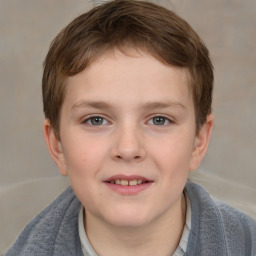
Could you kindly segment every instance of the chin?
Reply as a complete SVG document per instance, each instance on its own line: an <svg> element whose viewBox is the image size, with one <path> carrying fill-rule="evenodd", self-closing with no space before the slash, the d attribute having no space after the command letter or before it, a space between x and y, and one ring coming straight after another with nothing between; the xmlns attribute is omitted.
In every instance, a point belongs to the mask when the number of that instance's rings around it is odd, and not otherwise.
<svg viewBox="0 0 256 256"><path fill-rule="evenodd" d="M152 216L148 216L150 215L146 212L144 211L137 211L129 209L124 210L126 211L122 210L123 211L117 210L115 211L110 214L111 215L105 216L106 221L112 225L114 226L121 227L131 227L129 228L136 227L140 227L146 225L151 222L150 221Z"/></svg>

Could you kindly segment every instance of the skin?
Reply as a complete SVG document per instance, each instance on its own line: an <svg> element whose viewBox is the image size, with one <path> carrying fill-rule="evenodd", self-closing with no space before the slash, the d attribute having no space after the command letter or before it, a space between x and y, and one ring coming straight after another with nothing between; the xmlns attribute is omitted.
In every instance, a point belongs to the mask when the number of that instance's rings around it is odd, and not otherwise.
<svg viewBox="0 0 256 256"><path fill-rule="evenodd" d="M44 126L44 133L49 151L61 174L68 176L72 187L85 208L85 230L92 245L99 255L169 255L174 252L179 242L184 227L186 208L183 192L189 171L197 168L201 161L207 149L213 122L213 118L210 114L197 135L195 131L195 120L194 107L188 81L189 74L185 68L172 67L165 65L146 53L141 51L130 50L128 55L115 50L102 56L82 72L67 79L67 88L61 112L60 131L60 140L57 139L49 121L45 119ZM140 175L152 181L150 186L140 192L131 195L121 194L111 189L104 182L113 175Z"/></svg>

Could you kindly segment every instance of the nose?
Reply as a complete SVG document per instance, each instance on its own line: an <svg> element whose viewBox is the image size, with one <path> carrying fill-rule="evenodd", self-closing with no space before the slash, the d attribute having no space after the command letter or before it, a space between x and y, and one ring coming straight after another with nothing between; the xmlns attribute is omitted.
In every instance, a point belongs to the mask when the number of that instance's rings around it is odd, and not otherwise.
<svg viewBox="0 0 256 256"><path fill-rule="evenodd" d="M145 145L143 136L142 132L139 127L135 127L127 126L125 127L121 127L115 131L114 141L111 154L112 154L112 158L116 160L131 161L141 161L145 158L146 154Z"/></svg>

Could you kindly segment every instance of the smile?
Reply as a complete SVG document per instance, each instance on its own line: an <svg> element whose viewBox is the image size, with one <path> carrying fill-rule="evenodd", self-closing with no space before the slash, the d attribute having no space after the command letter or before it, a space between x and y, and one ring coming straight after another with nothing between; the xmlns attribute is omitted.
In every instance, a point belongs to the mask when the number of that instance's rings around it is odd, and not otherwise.
<svg viewBox="0 0 256 256"><path fill-rule="evenodd" d="M113 184L121 185L126 186L132 186L139 185L143 183L146 183L147 181L133 179L133 180L117 179L115 180L111 180L110 183Z"/></svg>
<svg viewBox="0 0 256 256"><path fill-rule="evenodd" d="M104 182L107 186L109 188L113 191L119 194L124 195L134 195L139 193L149 188L154 182L144 177L135 175L131 176L121 175L118 175L111 177Z"/></svg>

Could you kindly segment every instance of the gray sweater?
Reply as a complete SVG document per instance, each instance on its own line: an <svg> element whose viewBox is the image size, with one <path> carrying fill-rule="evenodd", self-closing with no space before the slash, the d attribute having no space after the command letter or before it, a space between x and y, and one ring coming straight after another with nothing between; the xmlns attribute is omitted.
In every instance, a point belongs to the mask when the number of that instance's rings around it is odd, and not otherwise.
<svg viewBox="0 0 256 256"><path fill-rule="evenodd" d="M192 214L192 218L191 231L189 237L187 251L184 255L189 256L256 256L256 221L242 213L222 203L214 201L204 189L198 185L188 182L186 186L186 189L190 199ZM74 194L72 189L70 187L63 193L27 225L11 248L7 252L4 256L14 256L18 255L27 256L83 256L78 230L78 217L81 204Z"/></svg>

